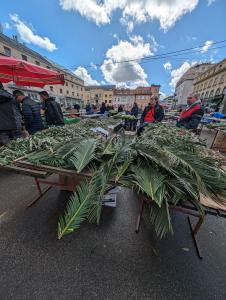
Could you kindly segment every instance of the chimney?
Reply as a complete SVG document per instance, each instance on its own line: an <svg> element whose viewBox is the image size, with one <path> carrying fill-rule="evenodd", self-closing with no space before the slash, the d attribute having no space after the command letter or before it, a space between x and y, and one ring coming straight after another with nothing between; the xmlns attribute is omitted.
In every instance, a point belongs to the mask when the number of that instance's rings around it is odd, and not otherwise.
<svg viewBox="0 0 226 300"><path fill-rule="evenodd" d="M15 42L18 43L18 36L17 35L13 35L12 37Z"/></svg>

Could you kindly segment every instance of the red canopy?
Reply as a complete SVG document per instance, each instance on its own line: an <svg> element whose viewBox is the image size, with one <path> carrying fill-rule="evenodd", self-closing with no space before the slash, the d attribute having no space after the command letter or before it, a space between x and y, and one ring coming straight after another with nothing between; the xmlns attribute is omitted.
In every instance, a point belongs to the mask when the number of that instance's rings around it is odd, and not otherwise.
<svg viewBox="0 0 226 300"><path fill-rule="evenodd" d="M54 71L29 63L28 62L11 57L0 56L0 82L5 83L12 81L17 85L26 86L32 86L39 87L43 88L45 85L64 84L64 75Z"/></svg>

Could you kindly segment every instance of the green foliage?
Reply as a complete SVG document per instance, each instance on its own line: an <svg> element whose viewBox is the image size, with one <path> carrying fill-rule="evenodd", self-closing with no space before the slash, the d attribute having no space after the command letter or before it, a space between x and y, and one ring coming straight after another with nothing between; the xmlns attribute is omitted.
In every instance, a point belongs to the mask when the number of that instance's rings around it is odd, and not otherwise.
<svg viewBox="0 0 226 300"><path fill-rule="evenodd" d="M70 161L77 171L79 173L93 160L95 156L95 152L97 144L97 141L94 139L89 139L81 142L76 149L76 150L70 158Z"/></svg>

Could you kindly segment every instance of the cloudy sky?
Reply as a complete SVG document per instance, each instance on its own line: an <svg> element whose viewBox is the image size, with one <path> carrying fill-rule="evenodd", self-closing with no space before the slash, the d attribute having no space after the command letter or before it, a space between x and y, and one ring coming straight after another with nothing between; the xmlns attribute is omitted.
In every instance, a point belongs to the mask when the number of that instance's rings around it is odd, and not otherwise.
<svg viewBox="0 0 226 300"><path fill-rule="evenodd" d="M173 92L176 83L182 74L192 65L207 61L216 62L226 57L226 42L218 43L226 39L225 31L226 25L226 0L220 0L47 0L9 0L0 2L0 20L5 34L9 36L17 34L21 42L44 55L70 69L85 80L87 84L114 84L125 87L146 86L153 83L161 85L161 91L167 95ZM187 51L180 50L191 49Z"/></svg>

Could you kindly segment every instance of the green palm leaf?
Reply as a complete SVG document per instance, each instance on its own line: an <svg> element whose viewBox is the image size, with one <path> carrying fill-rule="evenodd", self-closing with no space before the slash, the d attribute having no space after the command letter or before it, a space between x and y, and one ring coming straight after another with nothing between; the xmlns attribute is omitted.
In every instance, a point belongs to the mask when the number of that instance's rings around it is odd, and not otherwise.
<svg viewBox="0 0 226 300"><path fill-rule="evenodd" d="M150 197L155 203L157 203L159 207L161 207L163 199L165 195L165 190L166 176L163 175L154 169L149 166L141 166L137 168L133 167L132 169L133 175L133 182L138 188L140 190Z"/></svg>
<svg viewBox="0 0 226 300"><path fill-rule="evenodd" d="M69 160L76 169L79 174L95 157L95 152L97 145L97 141L94 139L88 139L86 140L81 142L76 149L76 150L70 158Z"/></svg>
<svg viewBox="0 0 226 300"><path fill-rule="evenodd" d="M91 180L90 181L86 180L81 183L78 187L77 190L70 198L65 211L64 216L60 217L58 224L58 238L61 239L65 235L70 233L79 228L81 223L86 219L87 219L94 204L99 199L99 195L102 188L100 184L101 178L99 172L95 172Z"/></svg>
<svg viewBox="0 0 226 300"><path fill-rule="evenodd" d="M161 238L165 236L168 232L173 233L173 229L172 227L170 214L169 210L169 206L166 198L164 198L162 204L162 205L160 208L157 204L153 203L150 214L150 220L151 222L154 226L157 236Z"/></svg>

